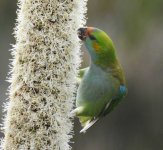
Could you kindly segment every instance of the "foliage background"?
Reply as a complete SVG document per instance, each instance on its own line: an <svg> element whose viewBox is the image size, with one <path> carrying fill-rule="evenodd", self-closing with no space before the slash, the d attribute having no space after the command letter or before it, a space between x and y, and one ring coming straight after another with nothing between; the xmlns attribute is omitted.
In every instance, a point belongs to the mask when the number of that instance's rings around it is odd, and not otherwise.
<svg viewBox="0 0 163 150"><path fill-rule="evenodd" d="M73 140L76 144L72 144L73 150L152 150L163 150L163 141L162 143L163 135L163 20L162 16L163 12L163 0L122 0L113 0L115 1L107 0L89 0L88 5L88 26L94 26L102 29L108 33L113 40L116 46L118 55L124 68L126 75L129 92L127 97L119 106L116 110L100 121L85 134L79 134L80 126L77 118L75 121L75 135ZM15 41L12 35L16 17L17 1L15 0L0 0L0 103L1 101L0 110L0 116L2 119L2 106L7 97L5 94L9 85L5 80L9 69L8 65L11 58L9 50ZM89 59L84 46L82 47L83 53L83 60L82 67L89 65ZM0 137L4 135L0 133Z"/></svg>

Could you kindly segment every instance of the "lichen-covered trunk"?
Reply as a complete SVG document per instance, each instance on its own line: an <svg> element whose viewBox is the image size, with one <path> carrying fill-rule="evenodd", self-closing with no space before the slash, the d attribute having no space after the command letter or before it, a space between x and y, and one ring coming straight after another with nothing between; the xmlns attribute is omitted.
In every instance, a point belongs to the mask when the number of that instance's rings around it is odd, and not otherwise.
<svg viewBox="0 0 163 150"><path fill-rule="evenodd" d="M81 26L85 23L84 15L86 11L86 6L87 0L19 0L18 18L15 33L16 43L12 51L13 57L11 72L11 77L10 79L11 85L9 89L9 102L6 106L7 114L4 121L4 131L5 137L2 143L1 148L5 150L70 150L69 142L72 136L72 130L73 124L69 116L70 111L72 110L75 90L75 79L80 62L80 52L79 50L80 46L76 31Z"/></svg>

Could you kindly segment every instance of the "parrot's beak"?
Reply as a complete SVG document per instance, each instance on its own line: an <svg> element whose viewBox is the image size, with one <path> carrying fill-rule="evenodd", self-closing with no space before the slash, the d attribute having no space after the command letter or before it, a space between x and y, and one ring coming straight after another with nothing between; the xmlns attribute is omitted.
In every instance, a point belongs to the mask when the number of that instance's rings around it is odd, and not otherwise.
<svg viewBox="0 0 163 150"><path fill-rule="evenodd" d="M83 40L82 41L86 39L87 37L87 28L79 28L77 31L77 32L79 39Z"/></svg>

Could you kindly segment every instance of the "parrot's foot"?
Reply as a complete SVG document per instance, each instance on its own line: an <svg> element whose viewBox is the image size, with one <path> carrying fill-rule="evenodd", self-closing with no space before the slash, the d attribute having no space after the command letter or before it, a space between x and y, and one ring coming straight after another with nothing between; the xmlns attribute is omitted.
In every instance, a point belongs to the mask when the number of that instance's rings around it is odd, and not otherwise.
<svg viewBox="0 0 163 150"><path fill-rule="evenodd" d="M81 82L81 78L77 77L76 76L76 80L77 86L79 86Z"/></svg>
<svg viewBox="0 0 163 150"><path fill-rule="evenodd" d="M71 117L76 116L77 116L82 112L83 112L84 107L80 106L82 107L78 107L71 111L70 114Z"/></svg>

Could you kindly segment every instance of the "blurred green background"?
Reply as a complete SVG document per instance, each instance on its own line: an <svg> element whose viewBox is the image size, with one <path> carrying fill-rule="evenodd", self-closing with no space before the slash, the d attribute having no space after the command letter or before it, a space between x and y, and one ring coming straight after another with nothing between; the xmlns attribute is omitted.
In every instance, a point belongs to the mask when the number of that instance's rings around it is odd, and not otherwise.
<svg viewBox="0 0 163 150"><path fill-rule="evenodd" d="M73 150L163 150L163 0L111 0L89 0L88 5L88 19L87 26L94 26L102 29L108 33L113 40L116 46L118 55L125 70L129 92L127 98L111 114L104 118L96 124L85 134L79 134L80 126L77 118L75 121L75 129L74 144L72 144ZM5 94L9 85L5 80L9 69L8 65L11 58L9 50L15 41L12 35L16 17L16 0L0 0L0 94L1 106L0 104L1 113L0 117L2 118L2 106L7 97ZM87 66L89 62L89 58L83 46L84 58L82 66Z"/></svg>

